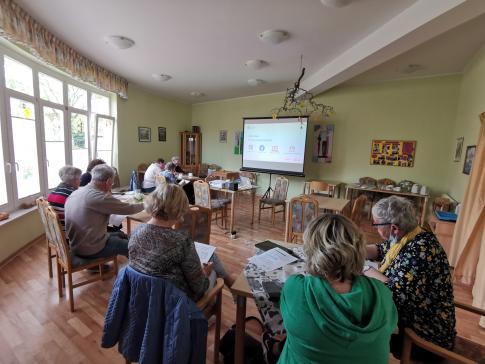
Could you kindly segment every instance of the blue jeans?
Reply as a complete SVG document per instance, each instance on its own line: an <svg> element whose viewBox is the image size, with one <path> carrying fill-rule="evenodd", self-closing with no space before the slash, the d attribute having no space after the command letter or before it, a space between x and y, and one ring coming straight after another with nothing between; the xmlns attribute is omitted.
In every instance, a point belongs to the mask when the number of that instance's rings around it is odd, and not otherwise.
<svg viewBox="0 0 485 364"><path fill-rule="evenodd" d="M92 259L101 258L107 257L115 255L123 255L128 257L128 238L125 233L121 232L122 231L113 232L109 233L109 237L104 248L99 252L95 254L88 256L81 256L84 258L88 258Z"/></svg>

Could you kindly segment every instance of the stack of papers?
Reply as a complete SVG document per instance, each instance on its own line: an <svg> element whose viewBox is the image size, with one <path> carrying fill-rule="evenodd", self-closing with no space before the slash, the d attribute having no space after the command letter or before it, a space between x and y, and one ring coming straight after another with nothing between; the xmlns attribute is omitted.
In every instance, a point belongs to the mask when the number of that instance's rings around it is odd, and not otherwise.
<svg viewBox="0 0 485 364"><path fill-rule="evenodd" d="M297 258L287 253L283 250L279 248L275 248L267 251L261 254L254 256L250 258L249 263L256 265L260 269L267 272L277 269L289 264L298 260Z"/></svg>
<svg viewBox="0 0 485 364"><path fill-rule="evenodd" d="M207 264L211 258L216 248L217 247L197 242L194 242L196 250L197 253L202 264Z"/></svg>

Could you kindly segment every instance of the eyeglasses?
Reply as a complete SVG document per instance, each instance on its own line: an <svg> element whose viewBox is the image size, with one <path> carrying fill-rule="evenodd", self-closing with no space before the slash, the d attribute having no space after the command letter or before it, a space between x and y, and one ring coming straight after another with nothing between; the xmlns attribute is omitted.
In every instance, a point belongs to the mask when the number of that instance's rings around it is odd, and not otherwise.
<svg viewBox="0 0 485 364"><path fill-rule="evenodd" d="M390 225L393 223L372 223L372 226L374 227L383 226Z"/></svg>

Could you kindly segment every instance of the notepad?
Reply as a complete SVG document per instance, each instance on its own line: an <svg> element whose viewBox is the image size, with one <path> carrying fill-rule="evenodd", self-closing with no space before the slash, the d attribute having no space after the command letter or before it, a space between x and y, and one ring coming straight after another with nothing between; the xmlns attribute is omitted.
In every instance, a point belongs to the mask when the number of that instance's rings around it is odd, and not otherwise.
<svg viewBox="0 0 485 364"><path fill-rule="evenodd" d="M264 271L271 271L282 267L298 260L299 259L289 254L283 250L279 248L273 248L261 254L252 257L249 262L256 265L260 269Z"/></svg>
<svg viewBox="0 0 485 364"><path fill-rule="evenodd" d="M207 264L211 258L216 248L217 247L197 242L194 242L196 250L197 253L202 264Z"/></svg>

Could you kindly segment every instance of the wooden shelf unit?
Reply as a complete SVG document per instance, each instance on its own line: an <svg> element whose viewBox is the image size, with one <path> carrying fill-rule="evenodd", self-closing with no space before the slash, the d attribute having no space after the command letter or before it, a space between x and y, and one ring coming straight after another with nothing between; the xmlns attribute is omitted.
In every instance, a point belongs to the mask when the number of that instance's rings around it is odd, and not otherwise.
<svg viewBox="0 0 485 364"><path fill-rule="evenodd" d="M181 166L184 171L188 173L192 173L196 176L198 176L200 172L201 159L201 155L202 133L186 132L180 132L180 159Z"/></svg>

